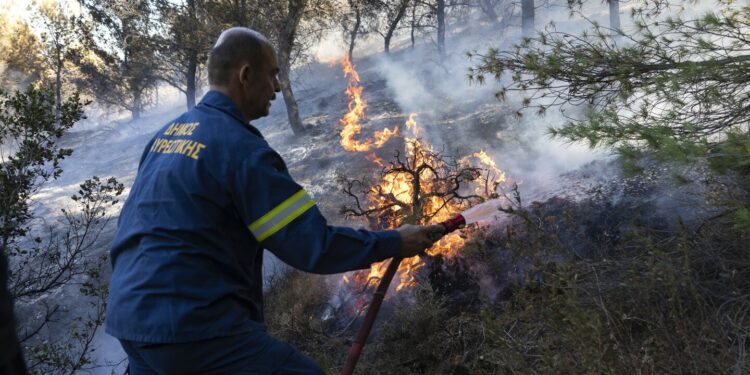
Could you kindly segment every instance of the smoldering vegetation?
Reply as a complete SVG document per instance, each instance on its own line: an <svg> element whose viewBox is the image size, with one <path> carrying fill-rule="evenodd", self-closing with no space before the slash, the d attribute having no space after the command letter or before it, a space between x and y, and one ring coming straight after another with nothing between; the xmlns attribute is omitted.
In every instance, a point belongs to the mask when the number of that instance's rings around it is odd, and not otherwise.
<svg viewBox="0 0 750 375"><path fill-rule="evenodd" d="M714 179L704 170L693 171L697 184L677 186L663 167L652 166L637 178L622 174L616 162L595 162L562 177L567 186L539 201L510 200L506 217L491 225L467 228L463 235L469 240L454 258L432 257L418 273L418 286L392 295L381 312L381 318L359 364L360 373L438 373L467 374L488 373L676 373L680 372L707 373L746 370L744 330L748 323L746 293L747 278L746 231L737 229L732 210L725 208L727 199L747 199L735 178ZM340 281L292 272L267 292L271 331L296 344L334 373L342 365L358 320L352 305L368 299L372 289L364 288L344 295L355 303L342 304ZM332 304L340 308L331 316Z"/></svg>

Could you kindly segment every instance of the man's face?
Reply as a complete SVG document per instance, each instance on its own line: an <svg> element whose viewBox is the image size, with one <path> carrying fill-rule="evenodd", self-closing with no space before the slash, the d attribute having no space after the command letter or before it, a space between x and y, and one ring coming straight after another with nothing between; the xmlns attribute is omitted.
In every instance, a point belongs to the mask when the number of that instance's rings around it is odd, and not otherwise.
<svg viewBox="0 0 750 375"><path fill-rule="evenodd" d="M250 115L248 121L269 115L271 102L276 97L275 93L280 91L280 86L277 77L279 70L276 60L274 49L267 45L264 48L264 53L262 66L258 67L251 66L248 70L244 79L243 88L245 99L246 114Z"/></svg>

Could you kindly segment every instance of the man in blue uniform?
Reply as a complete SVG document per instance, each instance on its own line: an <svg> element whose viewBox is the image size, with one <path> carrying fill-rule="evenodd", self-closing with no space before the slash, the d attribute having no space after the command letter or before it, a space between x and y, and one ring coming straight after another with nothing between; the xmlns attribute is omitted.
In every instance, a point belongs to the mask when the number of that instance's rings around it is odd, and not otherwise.
<svg viewBox="0 0 750 375"><path fill-rule="evenodd" d="M274 50L263 36L247 28L232 28L221 34L208 59L210 90L198 105L162 128L144 149L135 183L121 212L111 253L113 270L105 331L119 339L128 355L131 374L321 374L323 370L296 349L267 335L263 322L262 269L263 248L269 250L286 263L303 270L318 273L336 273L363 268L392 256L414 257L432 244L431 237L442 232L442 226L404 226L395 231L368 231L328 225L308 193L291 178L282 159L248 121L267 115L279 86Z"/></svg>

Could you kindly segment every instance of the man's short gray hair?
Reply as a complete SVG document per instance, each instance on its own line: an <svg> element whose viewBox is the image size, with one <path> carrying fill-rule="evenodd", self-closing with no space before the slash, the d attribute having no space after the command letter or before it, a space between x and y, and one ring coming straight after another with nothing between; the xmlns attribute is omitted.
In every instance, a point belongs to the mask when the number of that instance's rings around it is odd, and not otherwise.
<svg viewBox="0 0 750 375"><path fill-rule="evenodd" d="M228 84L230 79L230 73L239 67L241 63L246 62L259 69L263 63L263 52L264 46L271 46L266 37L254 30L244 27L233 27L222 32L209 54L208 65L208 76L209 84L216 85L221 85Z"/></svg>

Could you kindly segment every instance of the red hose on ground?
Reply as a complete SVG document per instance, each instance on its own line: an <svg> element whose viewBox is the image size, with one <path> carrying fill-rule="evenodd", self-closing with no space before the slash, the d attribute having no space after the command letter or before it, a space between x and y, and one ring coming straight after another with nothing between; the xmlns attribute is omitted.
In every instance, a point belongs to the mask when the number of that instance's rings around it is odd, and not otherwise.
<svg viewBox="0 0 750 375"><path fill-rule="evenodd" d="M346 361L341 372L342 375L352 375L355 367L374 323L385 295L402 259L398 257L394 257L385 272L375 292L372 300L370 304L362 325L350 350ZM444 234L450 233L465 224L465 218L460 214L441 223L445 228Z"/></svg>
<svg viewBox="0 0 750 375"><path fill-rule="evenodd" d="M348 356L341 373L343 375L351 375L353 372L360 355L374 323L385 295L402 259L397 257L392 259L375 292L372 300L368 309L362 325L354 342L351 348Z"/></svg>

